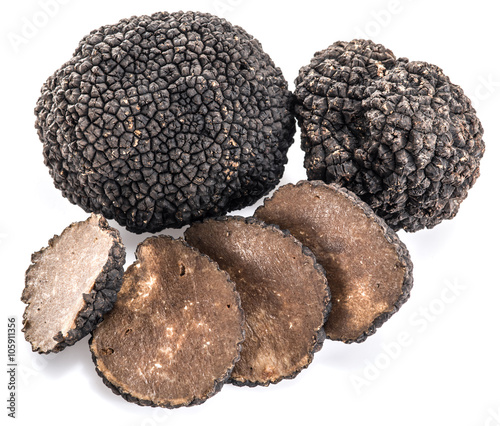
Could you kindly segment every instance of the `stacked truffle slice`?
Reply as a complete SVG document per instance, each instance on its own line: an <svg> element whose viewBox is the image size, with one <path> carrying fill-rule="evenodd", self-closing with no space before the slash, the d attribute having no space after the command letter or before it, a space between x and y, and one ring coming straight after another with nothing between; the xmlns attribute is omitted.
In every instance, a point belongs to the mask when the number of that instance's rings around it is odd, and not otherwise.
<svg viewBox="0 0 500 426"><path fill-rule="evenodd" d="M327 337L333 340L339 340L347 343L363 341L399 309L402 304L408 299L413 282L412 270L413 266L407 249L395 233L383 220L376 216L370 207L351 192L335 184L326 184L320 181L301 181L295 185L289 184L281 187L256 210L255 217L270 223L274 223L289 231L311 249L318 261L325 269L332 296L332 311L325 326Z"/></svg>
<svg viewBox="0 0 500 426"><path fill-rule="evenodd" d="M323 326L330 309L330 295L324 272L308 249L288 233L255 219L228 217L196 223L186 234L187 242L162 236L149 238L139 245L136 253L137 261L127 269L116 306L94 332L90 345L97 371L107 386L127 400L138 404L173 408L200 404L218 391L227 380L239 385L268 385L296 375L311 362L314 354L322 345L325 335Z"/></svg>
<svg viewBox="0 0 500 426"><path fill-rule="evenodd" d="M227 379L239 357L241 343L244 337L243 318L239 296L227 273L220 270L217 264L182 241L162 236L147 238L136 250L137 261L128 268L124 276L124 283L115 307L94 332L90 346L96 369L106 385L129 401L142 405L158 406L170 408L200 404L219 390Z"/></svg>
<svg viewBox="0 0 500 426"><path fill-rule="evenodd" d="M185 233L187 242L212 258L231 276L241 297L246 319L245 324L246 338L242 346L241 360L236 364L231 376L231 382L238 385L265 385L276 383L285 378L293 378L312 361L314 352L321 348L325 336L323 325L330 311L330 294L323 269L316 261L314 255L293 236L273 225L267 225L253 218L224 217L193 224Z"/></svg>
<svg viewBox="0 0 500 426"><path fill-rule="evenodd" d="M195 223L185 231L185 240L164 236L148 238L137 247L135 263L129 266L123 277L123 285L116 298L116 289L121 287L124 253L117 231L110 229L104 218L92 215L87 221L71 225L45 249L33 256L33 265L28 269L23 299L28 305L25 314L25 332L34 349L44 353L59 350L77 340L93 329L90 347L97 372L108 387L128 401L143 405L173 408L200 404L219 391L226 381L242 386L268 385L295 376L310 363L326 337L348 343L364 341L407 300L412 284L412 266L407 250L392 230L358 197L337 185L314 181L302 181L280 187L255 213L256 218L218 217ZM116 299L115 306L101 321L103 310L109 310ZM53 321L55 310L63 313L58 321ZM65 286L64 296L57 286Z"/></svg>
<svg viewBox="0 0 500 426"><path fill-rule="evenodd" d="M201 403L217 392L226 380L237 385L264 386L294 377L312 361L314 353L321 348L325 337L349 343L364 341L407 300L412 286L412 265L407 249L392 230L358 197L337 185L320 182L303 181L279 188L255 213L256 218L226 217L208 219L193 224L185 232L186 241L160 237L147 239L137 250L138 261L128 268L117 305L93 334L91 348L98 372L109 387L129 401L144 405L172 407ZM227 298L212 274L220 274L220 285L227 290ZM183 256L179 251L189 252L190 260Z"/></svg>

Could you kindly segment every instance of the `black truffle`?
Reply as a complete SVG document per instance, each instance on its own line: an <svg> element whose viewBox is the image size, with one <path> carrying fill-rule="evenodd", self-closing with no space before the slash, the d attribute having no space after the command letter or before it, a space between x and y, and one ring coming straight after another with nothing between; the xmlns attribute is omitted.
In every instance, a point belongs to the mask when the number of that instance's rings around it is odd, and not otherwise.
<svg viewBox="0 0 500 426"><path fill-rule="evenodd" d="M355 40L351 42L338 42L315 54L310 64L301 68L296 83L296 115L302 131L302 141L308 178L338 183L354 192L366 202L395 230L404 229L412 232L424 228L432 228L443 220L453 218L479 175L479 164L484 152L483 129L474 109L460 87L452 83L438 66L422 62L410 62L405 58L397 59L391 51L371 41Z"/></svg>
<svg viewBox="0 0 500 426"><path fill-rule="evenodd" d="M263 50L261 44L241 28L210 14L196 12L157 13L125 19L114 25L104 26L92 32L81 41L72 58L50 77L43 86L36 107L36 127L43 146L44 158L56 186L66 198L86 211L100 213L137 233L158 231L167 227L180 227L196 219L218 215L250 205L272 189L281 178L295 129L291 94L280 70Z"/></svg>
<svg viewBox="0 0 500 426"><path fill-rule="evenodd" d="M185 234L187 242L212 258L226 271L235 282L245 314L245 340L242 347L241 358L236 364L230 379L233 384L253 386L260 385L266 386L286 378L293 378L312 361L314 353L321 348L325 335L323 326L331 307L329 290L323 268L319 265L309 249L288 233L252 218L222 217L192 224Z"/></svg>
<svg viewBox="0 0 500 426"><path fill-rule="evenodd" d="M346 343L362 342L395 313L408 298L413 284L413 266L406 247L391 228L373 212L371 208L354 194L336 184L326 184L320 181L300 181L295 185L289 184L281 187L256 210L255 217L270 223L274 223L287 230L304 244L309 247L325 270L332 297L332 311L325 325L325 330L328 338L342 341Z"/></svg>
<svg viewBox="0 0 500 426"><path fill-rule="evenodd" d="M243 315L239 296L227 273L220 270L217 264L183 241L163 236L147 239L137 247L137 261L128 268L124 276L123 285L114 308L93 332L90 347L97 371L107 386L128 401L141 405L172 408L200 404L219 391L231 372L239 356L244 335L243 326Z"/></svg>
<svg viewBox="0 0 500 426"><path fill-rule="evenodd" d="M125 260L125 250L118 231L110 227L105 219L98 215L93 215L85 221L74 223L65 229L60 236L54 236L47 247L32 255L32 263L26 272L26 284L22 296L22 301L27 304L23 317L25 339L31 343L33 351L41 353L58 352L68 346L72 345L93 330L102 319L103 315L112 308L121 285Z"/></svg>

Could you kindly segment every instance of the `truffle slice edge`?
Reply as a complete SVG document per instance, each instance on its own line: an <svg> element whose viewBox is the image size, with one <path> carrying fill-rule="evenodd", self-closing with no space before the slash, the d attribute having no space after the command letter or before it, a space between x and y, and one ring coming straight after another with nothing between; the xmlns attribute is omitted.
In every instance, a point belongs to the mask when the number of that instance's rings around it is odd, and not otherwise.
<svg viewBox="0 0 500 426"><path fill-rule="evenodd" d="M267 223L255 217L244 217L236 215L229 215L211 218L207 218L201 221L193 223L186 231L185 236L188 243L197 246L190 234L194 232L195 228L208 222L242 222L248 225L257 225L293 242L294 245L300 247L302 254L312 260L312 265L318 276L323 278L324 284L324 296L322 302L323 308L321 314L322 316L321 325L314 330L313 341L307 354L307 361L298 366L291 374L281 376L274 380L240 380L231 376L227 382L240 387L246 386L250 387L263 386L267 386L278 383L285 379L293 379L303 370L308 367L313 360L314 354L322 348L326 335L324 327L332 307L330 291L326 278L324 269L317 261L311 250L297 239L287 230L282 229L277 225ZM232 278L236 283L236 287L238 290L238 278ZM216 258L207 252L207 254L217 262ZM230 268L225 268L221 265L222 269L232 269ZM245 308L242 303L242 307L245 312ZM232 272L228 271L230 276ZM245 341L242 346L245 347Z"/></svg>
<svg viewBox="0 0 500 426"><path fill-rule="evenodd" d="M20 300L27 305L23 314L23 330L26 340L32 345L32 351L44 354L59 352L65 348L74 344L92 331L102 319L104 314L113 307L117 292L121 289L126 253L118 230L111 227L102 215L92 214L86 221L75 222L64 229L62 233L51 238L47 246L32 254L31 263L25 274L25 286ZM75 269L68 265L68 258L58 259L49 259L56 253L60 245L69 244L68 240L81 233L81 229L88 227L88 236L101 244L98 249L105 250L99 259L93 258L88 261L94 261L96 272L83 283L73 282L74 286L80 285L81 293L77 287L69 296L72 303L65 303L61 299L68 296L64 287L68 281L48 282L53 274L67 276L76 270L83 274L82 260L77 260ZM41 324L37 324L36 312L44 312L45 301L50 305L59 303L60 307L68 310L66 319L58 321L65 326L45 338L36 344L33 327L42 333ZM53 288L51 295L39 295L36 290L41 291L39 283L37 289L34 285L44 280L48 285L61 286ZM76 251L72 253L77 257L82 256ZM59 274L54 268L61 268ZM90 252L93 248L86 247ZM55 266L50 264L55 262Z"/></svg>
<svg viewBox="0 0 500 426"><path fill-rule="evenodd" d="M125 383L119 384L115 377L109 377L110 371L102 362L99 358L96 340L96 334L99 330L99 328L93 331L89 342L89 347L96 372L106 386L115 394L120 396L128 402L142 406L159 407L170 409L200 405L219 392L228 381L235 364L239 361L242 344L245 338L244 324L245 318L243 309L241 307L241 301L235 285L225 270L220 269L217 263L181 238L176 239L167 235L151 236L138 245L135 253L137 260L126 269L124 282L127 274L131 274L134 268L141 267L141 263L144 259L141 254L141 248L149 242L155 240L167 240L183 244L187 249L191 250L211 265L215 267L215 271L225 277L226 283L229 284L234 294L234 306L238 313L240 319L239 324L239 336L236 342L236 354L227 368L220 376L214 379L212 389L202 397L195 396L191 399L183 401L172 401L160 403L151 399L135 396L133 391L127 391ZM105 321L108 316L112 315L116 311L112 311L105 316ZM183 274L185 270L181 267L180 274ZM127 297L122 292L120 297ZM104 371L107 370L108 374Z"/></svg>
<svg viewBox="0 0 500 426"><path fill-rule="evenodd" d="M362 343L395 313L399 310L402 305L409 299L411 290L413 286L413 265L407 248L404 243L400 240L396 233L385 221L375 214L369 205L364 202L355 194L340 185L333 183L328 184L319 180L302 180L294 184L290 183L282 186L275 191L272 196L266 198L261 206L257 208L254 214L259 220L271 221L266 214L267 205L271 203L273 198L278 191L286 190L287 187L297 187L309 185L313 188L327 188L342 195L355 206L361 209L364 215L370 220L374 221L381 229L385 239L394 250L399 260L404 268L404 274L402 280L401 289L396 301L392 305L392 309L381 313L374 318L370 326L356 337L340 339L331 337L327 330L327 338L341 341L345 343ZM281 228L287 228L283 222L279 224L283 227ZM327 269L327 276L330 275ZM317 261L321 263L321 258ZM305 240L303 244L307 244Z"/></svg>

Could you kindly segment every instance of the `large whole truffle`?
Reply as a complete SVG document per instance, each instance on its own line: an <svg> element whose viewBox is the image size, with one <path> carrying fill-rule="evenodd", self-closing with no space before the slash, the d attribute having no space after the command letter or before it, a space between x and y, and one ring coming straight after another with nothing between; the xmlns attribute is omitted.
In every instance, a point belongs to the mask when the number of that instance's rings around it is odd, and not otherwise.
<svg viewBox="0 0 500 426"><path fill-rule="evenodd" d="M57 187L73 204L116 220L133 232L155 232L167 227L179 227L206 216L215 216L250 205L273 188L282 176L287 151L293 139L294 127L290 93L280 70L263 50L259 42L241 28L212 15L195 12L177 12L135 17L93 31L81 41L72 58L50 77L43 86L36 108L36 127L43 145L44 158Z"/></svg>
<svg viewBox="0 0 500 426"><path fill-rule="evenodd" d="M296 113L302 132L302 149L306 152L305 161L308 178L338 183L354 192L366 202L395 230L415 231L426 227L431 228L445 219L454 218L462 201L479 175L479 162L484 152L483 129L474 109L460 87L452 83L439 67L423 62L410 62L405 58L397 59L391 51L378 44L363 39L350 42L338 42L316 54L309 65L302 67L296 80Z"/></svg>

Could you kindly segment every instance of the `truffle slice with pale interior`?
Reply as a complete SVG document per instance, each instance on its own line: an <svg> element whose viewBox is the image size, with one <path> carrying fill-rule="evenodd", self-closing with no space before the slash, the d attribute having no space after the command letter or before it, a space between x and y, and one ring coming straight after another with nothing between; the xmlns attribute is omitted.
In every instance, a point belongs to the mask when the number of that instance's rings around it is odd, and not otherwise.
<svg viewBox="0 0 500 426"><path fill-rule="evenodd" d="M103 315L112 308L121 285L125 260L125 250L118 231L110 227L102 216L93 214L85 221L73 223L63 231L60 236L55 236L49 241L49 245L32 255L32 263L25 274L25 286L21 299L27 305L23 317L23 330L26 340L31 343L33 351L43 353L58 352L67 346L72 345L93 330L102 319Z"/></svg>
<svg viewBox="0 0 500 426"><path fill-rule="evenodd" d="M175 240L166 236L148 238L138 246L136 253L137 261L127 269L115 307L93 333L90 346L97 372L108 387L128 401L143 405L172 408L200 404L220 390L238 359L244 337L243 324L243 313L235 286L226 272L220 270L217 264L181 240Z"/></svg>
<svg viewBox="0 0 500 426"><path fill-rule="evenodd" d="M318 261L325 269L332 296L332 311L325 326L327 337L333 340L339 340L347 343L362 342L399 309L408 298L413 283L412 272L413 267L407 250L396 234L383 220L376 216L369 206L352 193L336 184L328 184L318 181L300 181L296 185L290 184L281 187L256 210L255 217L288 230L314 253Z"/></svg>
<svg viewBox="0 0 500 426"><path fill-rule="evenodd" d="M245 316L245 329L246 337L242 347L241 358L236 364L231 376L231 382L237 385L268 385L286 378L293 378L312 361L314 353L320 349L325 337L323 326L330 309L330 295L323 269L316 261L312 253L290 234L251 218L231 217L222 217L193 224L185 233L186 241L216 261L232 278L240 295Z"/></svg>

